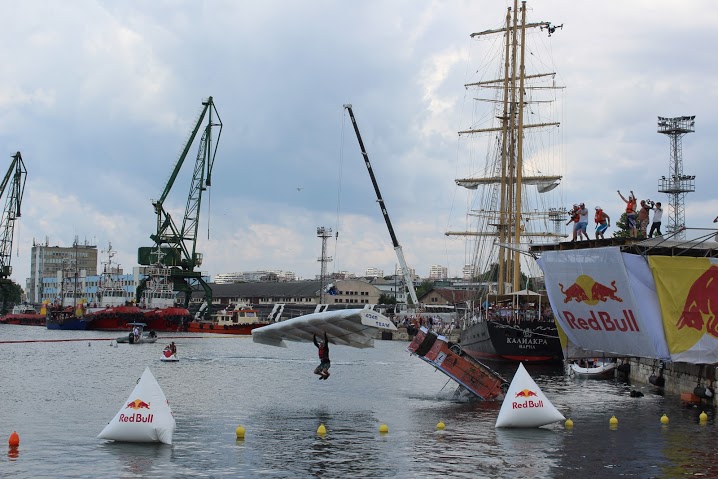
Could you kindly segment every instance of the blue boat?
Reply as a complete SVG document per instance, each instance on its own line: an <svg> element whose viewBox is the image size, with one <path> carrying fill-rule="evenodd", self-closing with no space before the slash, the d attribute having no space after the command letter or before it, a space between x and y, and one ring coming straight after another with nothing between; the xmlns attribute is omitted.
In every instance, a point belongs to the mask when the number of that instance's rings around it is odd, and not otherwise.
<svg viewBox="0 0 718 479"><path fill-rule="evenodd" d="M46 328L52 330L86 330L93 319L87 319L84 317L79 317L74 314L74 308L54 309L50 307L46 320Z"/></svg>

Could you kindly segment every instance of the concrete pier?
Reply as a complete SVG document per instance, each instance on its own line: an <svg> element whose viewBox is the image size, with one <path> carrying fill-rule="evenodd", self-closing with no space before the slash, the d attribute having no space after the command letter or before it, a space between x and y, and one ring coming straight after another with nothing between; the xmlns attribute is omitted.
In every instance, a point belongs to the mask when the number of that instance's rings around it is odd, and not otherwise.
<svg viewBox="0 0 718 479"><path fill-rule="evenodd" d="M657 360L640 358L634 358L629 361L631 366L629 378L632 382L640 382L656 388L648 379L653 375L662 376L664 380L663 390L670 394L680 395L683 402L692 402L699 406L713 407L717 404L715 395L710 399L697 397L693 394L696 386L713 388L716 380L717 366L708 364L700 365L681 363L663 363Z"/></svg>

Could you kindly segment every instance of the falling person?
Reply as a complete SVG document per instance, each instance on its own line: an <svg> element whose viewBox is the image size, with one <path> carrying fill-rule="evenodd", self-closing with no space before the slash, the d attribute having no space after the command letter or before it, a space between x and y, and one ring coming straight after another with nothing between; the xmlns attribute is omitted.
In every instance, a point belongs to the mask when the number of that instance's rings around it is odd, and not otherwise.
<svg viewBox="0 0 718 479"><path fill-rule="evenodd" d="M323 379L326 380L330 374L328 370L330 367L329 351L327 335L325 331L324 338L317 339L316 333L313 336L313 340L315 345L318 349L318 353L320 360L320 364L315 368L314 373L320 376L319 379Z"/></svg>

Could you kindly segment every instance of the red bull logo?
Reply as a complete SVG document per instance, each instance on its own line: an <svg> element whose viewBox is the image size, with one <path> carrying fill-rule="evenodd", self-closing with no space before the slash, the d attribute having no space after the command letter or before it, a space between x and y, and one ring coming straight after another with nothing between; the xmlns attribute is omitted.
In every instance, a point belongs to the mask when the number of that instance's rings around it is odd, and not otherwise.
<svg viewBox="0 0 718 479"><path fill-rule="evenodd" d="M522 390L517 392L515 396L516 397L526 397L524 398L531 397L537 397L537 395L535 392L528 389L524 389Z"/></svg>
<svg viewBox="0 0 718 479"><path fill-rule="evenodd" d="M150 404L143 401L139 399L135 399L135 400L128 403L125 409L130 408L135 410L142 409L148 409L150 408Z"/></svg>
<svg viewBox="0 0 718 479"><path fill-rule="evenodd" d="M703 333L704 331L711 336L718 338L718 320L715 315L718 311L718 266L712 264L705 272L695 280L688 291L684 304L683 311L676 324L676 328L680 330L684 328L688 328Z"/></svg>
<svg viewBox="0 0 718 479"><path fill-rule="evenodd" d="M521 403L516 401L512 402L512 409L536 408L540 408L544 406L542 400L527 399ZM537 393L531 390L527 389L523 389L515 394L515 398L523 398L538 397Z"/></svg>
<svg viewBox="0 0 718 479"><path fill-rule="evenodd" d="M610 286L606 286L587 275L580 275L575 282L567 287L560 283L559 284L561 292L564 296L563 303L568 303L572 301L580 302L584 302L589 305L595 305L601 302L607 302L609 299L613 301L622 302L622 298L616 294L618 290L615 280L610 283Z"/></svg>

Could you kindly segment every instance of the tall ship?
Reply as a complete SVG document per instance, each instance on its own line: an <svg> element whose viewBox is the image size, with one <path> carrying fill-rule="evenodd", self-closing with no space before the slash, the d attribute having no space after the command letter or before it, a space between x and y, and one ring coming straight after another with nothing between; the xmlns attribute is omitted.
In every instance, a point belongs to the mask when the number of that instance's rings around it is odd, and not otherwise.
<svg viewBox="0 0 718 479"><path fill-rule="evenodd" d="M460 344L465 352L478 359L532 362L560 361L563 357L557 329L545 293L541 293L542 285L540 269L528 251L529 244L560 241L567 218L559 186L562 176L556 172L561 171L559 122L555 120L556 112L560 112L562 87L558 85L556 72L544 71L553 62L542 60L536 45L546 44L559 27L547 22L529 22L526 3L515 0L498 28L470 34L472 38L487 48L499 47L495 54L483 54L482 58L491 58L492 63L481 64L465 87L473 118L469 127L459 133L459 158L468 158L470 176L455 180L457 185L468 190L464 231L448 231L445 235L466 237L467 264L478 287L461 325Z"/></svg>

